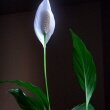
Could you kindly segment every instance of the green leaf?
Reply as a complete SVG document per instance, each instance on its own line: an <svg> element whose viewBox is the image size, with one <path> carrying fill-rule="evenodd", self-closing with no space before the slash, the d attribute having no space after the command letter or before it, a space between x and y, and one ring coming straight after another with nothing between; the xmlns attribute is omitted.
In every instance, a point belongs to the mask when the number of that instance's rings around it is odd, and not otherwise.
<svg viewBox="0 0 110 110"><path fill-rule="evenodd" d="M73 108L72 110L86 110L86 104L85 103L80 105L79 105ZM94 107L90 104L89 103L88 110L94 110Z"/></svg>
<svg viewBox="0 0 110 110"><path fill-rule="evenodd" d="M40 102L45 108L47 110L49 109L49 104L46 96L39 87L36 86L29 82L25 82L20 80L10 80L6 81L0 81L1 84L8 83L14 83L24 88L35 95L35 98L40 101Z"/></svg>
<svg viewBox="0 0 110 110"><path fill-rule="evenodd" d="M86 95L86 103L88 107L88 105L90 100L95 88L96 84L96 69L95 64L93 60L93 58L91 54L87 48L86 47L82 40L80 39L76 33L71 30L72 39L73 45L73 66L77 77L81 87L84 91Z"/></svg>
<svg viewBox="0 0 110 110"><path fill-rule="evenodd" d="M43 107L39 100L36 100L35 98L28 96L24 93L23 92L21 89L10 89L9 92L10 93L14 96L18 104L22 110L44 110L44 105Z"/></svg>

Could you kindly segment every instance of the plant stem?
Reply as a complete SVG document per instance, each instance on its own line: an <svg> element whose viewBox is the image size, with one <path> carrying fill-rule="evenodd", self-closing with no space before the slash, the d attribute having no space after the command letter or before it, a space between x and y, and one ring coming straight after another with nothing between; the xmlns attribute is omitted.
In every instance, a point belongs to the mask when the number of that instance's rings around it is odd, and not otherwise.
<svg viewBox="0 0 110 110"><path fill-rule="evenodd" d="M48 83L47 76L47 72L46 68L47 70L46 61L46 34L44 32L44 72L45 80L46 92L47 98L49 105L49 110L51 110L50 103L49 95L48 88Z"/></svg>
<svg viewBox="0 0 110 110"><path fill-rule="evenodd" d="M86 110L88 110L88 105L86 103Z"/></svg>
<svg viewBox="0 0 110 110"><path fill-rule="evenodd" d="M88 104L87 93L87 88L86 90L86 110L88 110Z"/></svg>

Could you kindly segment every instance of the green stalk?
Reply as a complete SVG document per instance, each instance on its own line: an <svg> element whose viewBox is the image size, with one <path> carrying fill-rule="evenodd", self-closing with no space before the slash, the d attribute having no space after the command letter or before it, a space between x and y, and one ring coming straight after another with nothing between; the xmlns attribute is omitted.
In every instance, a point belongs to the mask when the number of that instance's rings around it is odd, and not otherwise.
<svg viewBox="0 0 110 110"><path fill-rule="evenodd" d="M88 104L87 97L87 93L86 95L86 110L88 110Z"/></svg>
<svg viewBox="0 0 110 110"><path fill-rule="evenodd" d="M86 110L88 110L88 106L89 102L88 101L87 90L87 85L86 87Z"/></svg>
<svg viewBox="0 0 110 110"><path fill-rule="evenodd" d="M47 98L49 105L49 110L51 110L50 103L49 95L48 88L48 83L47 76L47 72L46 68L47 70L46 61L46 33L44 33L44 72L45 80L46 92Z"/></svg>
<svg viewBox="0 0 110 110"><path fill-rule="evenodd" d="M86 110L88 110L88 94L87 85L87 81L85 72L85 68L84 70L84 74L85 80L85 91L86 103ZM84 65L83 63L83 67L84 69Z"/></svg>

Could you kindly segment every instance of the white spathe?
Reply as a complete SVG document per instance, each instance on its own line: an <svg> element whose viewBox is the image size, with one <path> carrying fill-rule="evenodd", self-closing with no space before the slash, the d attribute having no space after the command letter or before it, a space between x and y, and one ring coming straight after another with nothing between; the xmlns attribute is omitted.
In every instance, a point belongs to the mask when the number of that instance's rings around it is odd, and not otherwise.
<svg viewBox="0 0 110 110"><path fill-rule="evenodd" d="M52 35L54 31L55 27L55 21L53 13L52 13L50 5L49 0L43 0L39 6L35 16L34 25L34 29L37 36L39 40L42 44L44 47L44 33L46 33L46 45Z"/></svg>

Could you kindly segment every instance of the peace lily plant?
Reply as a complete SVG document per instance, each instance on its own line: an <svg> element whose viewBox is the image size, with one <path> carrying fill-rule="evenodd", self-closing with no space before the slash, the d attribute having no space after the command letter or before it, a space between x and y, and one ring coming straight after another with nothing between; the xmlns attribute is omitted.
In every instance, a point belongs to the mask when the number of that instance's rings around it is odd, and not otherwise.
<svg viewBox="0 0 110 110"><path fill-rule="evenodd" d="M20 80L12 80L0 81L0 84L9 83L14 83L34 94L34 98L33 96L30 96L23 92L23 90L18 88L14 89L10 89L9 92L10 93L14 96L19 106L22 110L51 110L51 107L49 98L47 74L46 65L46 45L51 37L54 31L55 27L55 22L54 15L53 15L49 1L50 0L43 0L39 6L36 13L34 23L34 27L35 33L37 37L41 43L43 47L44 51L44 73L46 90L46 94L38 87L29 82L25 82ZM82 89L85 93L85 102L73 108L70 109L73 110L94 110L94 107L90 104L90 100L94 91L96 84L96 69L95 64L93 60L93 58L91 54L83 42L78 36L76 33L71 30L70 31L72 37L73 49L73 65L77 78ZM67 109L69 108L64 108Z"/></svg>
<svg viewBox="0 0 110 110"><path fill-rule="evenodd" d="M49 0L43 0L41 4L39 6L37 12L35 16L34 25L34 29L37 36L39 40L42 44L44 49L44 74L45 78L46 90L47 98L49 105L49 110L50 110L50 103L49 99L48 86L47 76L46 65L46 45L53 33L55 28L55 21L53 13L52 13L50 5Z"/></svg>

